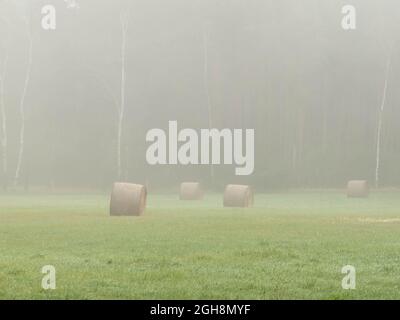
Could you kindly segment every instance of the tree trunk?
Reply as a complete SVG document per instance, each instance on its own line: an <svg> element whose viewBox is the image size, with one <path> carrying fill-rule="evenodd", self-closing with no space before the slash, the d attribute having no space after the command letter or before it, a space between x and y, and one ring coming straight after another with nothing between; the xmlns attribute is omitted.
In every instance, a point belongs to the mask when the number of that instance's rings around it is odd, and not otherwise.
<svg viewBox="0 0 400 320"><path fill-rule="evenodd" d="M3 182L3 186L6 191L8 182L8 147L7 124L7 117L5 107L4 95L5 95L4 89L4 85L6 73L8 58L7 52L0 72L0 102L1 124L1 129L2 137L1 135L2 161L2 168Z"/></svg>
<svg viewBox="0 0 400 320"><path fill-rule="evenodd" d="M385 79L383 93L382 101L379 112L378 122L377 135L376 154L376 158L375 181L375 187L378 188L380 183L380 179L381 157L381 153L382 135L383 119L384 111L386 100L387 93L388 79L391 63L392 53L390 53L387 63Z"/></svg>
<svg viewBox="0 0 400 320"><path fill-rule="evenodd" d="M208 83L208 42L207 31L206 27L204 27L203 33L203 37L204 59L204 71L203 75L204 87L207 102L208 126L211 131L212 127L212 107L211 100ZM210 163L210 174L212 182L213 185L214 183L214 167L212 163Z"/></svg>
<svg viewBox="0 0 400 320"><path fill-rule="evenodd" d="M118 178L121 179L122 177L121 151L122 147L122 133L123 123L125 111L125 96L126 76L126 72L125 68L126 64L126 43L128 27L128 16L121 13L120 17L122 34L121 53L121 88L120 105L118 122L117 153Z"/></svg>
<svg viewBox="0 0 400 320"><path fill-rule="evenodd" d="M17 163L14 180L14 186L18 186L17 185L19 181L24 152L25 126L25 102L27 91L29 85L32 65L33 38L31 33L29 31L29 40L28 59L28 63L24 86L20 102L20 114L21 124L19 136L19 149Z"/></svg>

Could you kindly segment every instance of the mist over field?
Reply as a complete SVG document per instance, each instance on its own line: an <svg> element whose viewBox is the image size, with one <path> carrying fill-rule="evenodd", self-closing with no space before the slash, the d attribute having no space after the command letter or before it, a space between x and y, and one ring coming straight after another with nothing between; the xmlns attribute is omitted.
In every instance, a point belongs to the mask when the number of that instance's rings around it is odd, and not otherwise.
<svg viewBox="0 0 400 320"><path fill-rule="evenodd" d="M0 300L13 299L99 299L156 300L157 309L149 315L162 315L160 306L175 299L208 300L254 300L323 299L399 299L400 164L400 1L394 0L220 0L0 0ZM227 315L226 303L219 305L219 315ZM129 304L129 314L145 310ZM272 304L267 303L264 310L270 313ZM279 312L294 309L279 307Z"/></svg>
<svg viewBox="0 0 400 320"><path fill-rule="evenodd" d="M230 181L250 184L261 190L316 187L329 188L343 187L349 179L364 179L383 187L399 186L398 164L400 160L400 94L397 88L400 81L400 66L398 41L400 12L396 1L351 1L357 9L357 30L343 30L341 23L343 18L342 9L347 1L292 0L276 1L254 0L247 1L183 0L110 1L102 0L70 1L14 1L0 0L0 61L2 112L1 184L3 188L66 187L108 188L114 181L135 181L156 189L167 189L184 180L200 181L217 190ZM146 151L150 144L146 139L147 132L155 127L168 131L168 121L176 121L179 128L255 129L254 172L246 176L235 176L234 165L150 165L146 160ZM56 8L56 26L54 30L43 30L41 8L49 3ZM380 113L386 81L384 112ZM21 148L21 126L24 121L23 144ZM379 182L377 178L377 156L379 156Z"/></svg>

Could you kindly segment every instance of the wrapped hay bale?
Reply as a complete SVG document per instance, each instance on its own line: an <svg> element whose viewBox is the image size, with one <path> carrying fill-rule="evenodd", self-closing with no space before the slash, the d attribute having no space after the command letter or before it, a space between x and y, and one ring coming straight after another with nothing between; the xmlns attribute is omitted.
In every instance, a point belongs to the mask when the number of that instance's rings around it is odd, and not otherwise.
<svg viewBox="0 0 400 320"><path fill-rule="evenodd" d="M201 187L200 183L194 182L185 182L181 184L180 189L180 200L202 200L204 195L204 193Z"/></svg>
<svg viewBox="0 0 400 320"><path fill-rule="evenodd" d="M368 197L369 193L369 189L368 182L365 180L352 180L354 181L349 181L347 187L347 196L350 198L364 198Z"/></svg>
<svg viewBox="0 0 400 320"><path fill-rule="evenodd" d="M227 185L225 189L223 203L224 207L249 207L253 206L254 200L254 196L251 187L246 185Z"/></svg>
<svg viewBox="0 0 400 320"><path fill-rule="evenodd" d="M113 190L111 195L110 208L110 216L139 216L143 214L146 206L147 194L146 186L128 183L114 183Z"/></svg>

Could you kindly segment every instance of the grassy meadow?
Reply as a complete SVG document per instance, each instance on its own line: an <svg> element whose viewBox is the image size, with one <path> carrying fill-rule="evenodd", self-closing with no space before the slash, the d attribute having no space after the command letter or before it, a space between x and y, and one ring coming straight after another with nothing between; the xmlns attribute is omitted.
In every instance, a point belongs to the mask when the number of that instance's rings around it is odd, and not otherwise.
<svg viewBox="0 0 400 320"><path fill-rule="evenodd" d="M222 209L222 195L208 195L202 202L181 202L173 195L149 195L148 208L143 217L109 217L108 212L108 195L96 194L42 195L0 195L0 299L400 299L400 191L373 192L369 199L348 199L340 191L307 191L294 193L258 194L255 199L255 207L250 209ZM53 265L57 271L57 289L45 291L41 287L42 275L41 268L45 265ZM346 265L353 265L357 271L357 286L355 290L343 290L341 268Z"/></svg>

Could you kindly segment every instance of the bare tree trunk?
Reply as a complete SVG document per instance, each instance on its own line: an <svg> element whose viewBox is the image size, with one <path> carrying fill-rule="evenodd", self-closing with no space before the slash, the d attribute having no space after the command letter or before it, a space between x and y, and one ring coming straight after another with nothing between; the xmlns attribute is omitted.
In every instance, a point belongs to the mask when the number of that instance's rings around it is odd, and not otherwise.
<svg viewBox="0 0 400 320"><path fill-rule="evenodd" d="M377 133L376 155L376 159L375 182L375 187L377 188L379 187L380 179L381 157L382 132L383 121L383 117L386 100L387 93L388 79L391 63L392 56L392 52L391 52L388 58L386 70L385 81L384 85L382 101L379 112L378 126Z"/></svg>
<svg viewBox="0 0 400 320"><path fill-rule="evenodd" d="M121 152L122 146L122 130L125 111L125 96L126 76L126 72L125 68L126 64L126 43L128 27L128 15L121 13L120 18L122 32L121 55L121 90L120 105L118 122L117 155L118 178L121 179L122 177Z"/></svg>
<svg viewBox="0 0 400 320"><path fill-rule="evenodd" d="M17 186L18 182L19 182L22 162L24 153L25 125L25 102L27 91L29 85L32 65L33 38L29 30L29 40L28 59L28 63L24 86L20 102L20 114L21 124L19 138L19 149L16 170L14 180L14 186Z"/></svg>
<svg viewBox="0 0 400 320"><path fill-rule="evenodd" d="M208 77L209 79L208 72L208 43L207 30L204 26L203 35L204 59L204 72L203 76L205 93L206 93L208 116L208 126L211 131L212 128L212 107L211 100L208 83ZM213 163L210 163L210 174L212 182L213 185L214 183L214 168Z"/></svg>
<svg viewBox="0 0 400 320"><path fill-rule="evenodd" d="M7 117L5 108L4 95L5 95L4 90L4 85L6 73L8 58L8 54L6 53L3 64L0 74L0 101L1 125L1 130L2 134L1 138L2 156L2 167L4 183L4 188L7 189L8 164L8 147L7 124Z"/></svg>

